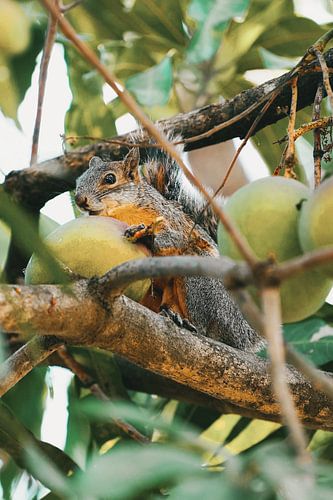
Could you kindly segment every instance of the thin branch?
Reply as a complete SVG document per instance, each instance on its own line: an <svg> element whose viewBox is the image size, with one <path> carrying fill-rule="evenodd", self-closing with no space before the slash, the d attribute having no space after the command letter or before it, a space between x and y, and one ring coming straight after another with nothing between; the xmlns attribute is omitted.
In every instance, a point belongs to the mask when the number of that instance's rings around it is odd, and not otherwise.
<svg viewBox="0 0 333 500"><path fill-rule="evenodd" d="M325 264L333 261L333 245L316 250L315 250L281 263L277 265L272 268L272 273L276 279L280 280L284 280L292 277L305 271L306 270L321 266Z"/></svg>
<svg viewBox="0 0 333 500"><path fill-rule="evenodd" d="M56 351L63 345L63 341L51 336L35 336L0 365L0 398L36 366L45 360L49 356Z"/></svg>
<svg viewBox="0 0 333 500"><path fill-rule="evenodd" d="M86 370L84 366L79 363L68 351L64 345L58 350L58 354L65 364L78 378L83 385L89 389L94 394L96 398L102 401L110 401L110 399L101 388L97 382L91 376ZM121 419L112 419L113 424L120 430L127 435L133 440L142 444L146 444L150 443L149 438L138 431L133 425L129 424Z"/></svg>
<svg viewBox="0 0 333 500"><path fill-rule="evenodd" d="M327 376L321 371L315 367L311 361L306 359L300 354L289 344L285 344L286 360L291 364L310 381L314 388L315 389L320 391L327 395L333 401L333 383L332 379Z"/></svg>
<svg viewBox="0 0 333 500"><path fill-rule="evenodd" d="M315 128L313 133L314 137L313 157L314 161L314 182L315 188L319 186L321 182L321 162L323 154L321 144L321 127L317 127L319 128ZM323 97L323 85L319 83L317 90L314 102L312 118L313 121L317 121L320 120L321 108L321 104ZM330 119L330 124L332 121Z"/></svg>
<svg viewBox="0 0 333 500"><path fill-rule="evenodd" d="M39 138L43 104L49 63L57 32L57 19L50 15L49 14L47 32L42 57L40 68L38 90L38 95L36 116L35 121L33 134L31 156L30 165L34 165L37 161ZM58 4L58 0L54 0L56 6Z"/></svg>
<svg viewBox="0 0 333 500"><path fill-rule="evenodd" d="M114 267L103 276L99 278L94 278L90 280L90 290L97 290L99 294L104 300L108 300L108 294L112 297L118 296L122 294L127 285L136 281L148 278L156 278L180 276L204 276L222 280L227 288L235 288L245 286L253 281L251 272L245 264L237 264L230 259L223 257L216 258L212 257L176 256L170 257L154 257L129 261Z"/></svg>
<svg viewBox="0 0 333 500"><path fill-rule="evenodd" d="M115 78L101 62L91 48L80 39L73 28L67 20L63 18L56 6L52 4L51 0L42 0L45 7L57 20L65 36L69 38L75 47L88 62L93 65L115 92L122 101L147 130L156 140L161 146L177 163L188 179L207 199L218 216L243 257L248 262L250 266L254 266L257 262L257 258L246 240L231 220L225 213L197 178L185 164L181 156L175 148L170 144L165 135L145 114L132 96L125 90L120 90L119 84Z"/></svg>
<svg viewBox="0 0 333 500"><path fill-rule="evenodd" d="M298 89L297 85L298 81L298 77L296 76L291 83L292 98L291 100L290 113L288 125L288 143L287 150L284 156L285 173L285 177L292 178L296 179L296 175L294 171L295 163L295 146L294 135L295 129L296 115L298 95Z"/></svg>
<svg viewBox="0 0 333 500"><path fill-rule="evenodd" d="M281 324L281 315L280 292L279 287L274 288L263 288L262 293L262 304L265 336L268 343L268 349L271 365L273 390L281 406L281 412L284 420L289 429L289 435L301 463L308 463L310 460L310 454L306 451L307 445L305 434L299 422L294 403L290 393L286 379L285 370L285 357L283 339Z"/></svg>
<svg viewBox="0 0 333 500"><path fill-rule="evenodd" d="M331 86L329 79L329 71L324 57L321 50L314 48L313 51L314 53L317 57L321 67L323 76L323 82L327 95L329 99L331 108L331 112L333 112L333 94Z"/></svg>
<svg viewBox="0 0 333 500"><path fill-rule="evenodd" d="M257 126L275 99L278 94L278 90L274 90L268 100L258 114L253 122L241 144L237 149L233 158L229 166L223 179L221 184L215 192L213 196L215 198L219 194L226 184L231 174L235 164L241 152L246 145L249 139L253 134L257 127ZM197 220L200 220L203 214L210 204L208 203L204 205L204 206L197 217ZM195 226L194 224L191 234Z"/></svg>
<svg viewBox="0 0 333 500"><path fill-rule="evenodd" d="M69 4L65 5L61 2L60 5L60 11L63 13L65 13L69 11L75 7L83 2L83 0L75 0Z"/></svg>

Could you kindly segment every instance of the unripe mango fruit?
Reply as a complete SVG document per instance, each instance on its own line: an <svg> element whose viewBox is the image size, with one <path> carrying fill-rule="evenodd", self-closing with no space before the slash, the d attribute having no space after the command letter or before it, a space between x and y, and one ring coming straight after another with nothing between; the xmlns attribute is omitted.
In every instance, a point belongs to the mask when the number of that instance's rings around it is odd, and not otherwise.
<svg viewBox="0 0 333 500"><path fill-rule="evenodd" d="M143 258L150 254L144 246L128 242L123 236L127 225L109 217L95 216L89 216L75 219L59 227L47 236L44 241L55 257L74 273L85 278L96 276L101 276L113 267L129 260ZM54 283L52 271L45 266L37 256L33 254L26 268L25 279L26 284L39 284ZM131 298L138 301L142 299L150 287L150 279L134 282L127 287L124 293Z"/></svg>
<svg viewBox="0 0 333 500"><path fill-rule="evenodd" d="M333 245L333 176L324 182L321 185L307 201L303 203L298 227L300 243L304 252L309 251ZM333 262L325 266L321 269L333 278Z"/></svg>
<svg viewBox="0 0 333 500"><path fill-rule="evenodd" d="M301 206L311 195L311 190L299 182L294 180L281 177L267 177L253 182L241 188L230 197L225 206L225 211L245 237L258 258L262 260L273 258L279 263L302 254L302 250L298 238L298 222ZM321 307L331 287L331 280L327 278L317 270L312 270L284 281L281 288L282 319L284 323L299 321L313 314ZM218 243L221 254L228 256L236 260L242 259L232 240L222 225L220 224L218 230Z"/></svg>
<svg viewBox="0 0 333 500"><path fill-rule="evenodd" d="M27 48L30 38L30 22L28 17L19 3L12 0L0 0L0 52L7 54L18 54Z"/></svg>

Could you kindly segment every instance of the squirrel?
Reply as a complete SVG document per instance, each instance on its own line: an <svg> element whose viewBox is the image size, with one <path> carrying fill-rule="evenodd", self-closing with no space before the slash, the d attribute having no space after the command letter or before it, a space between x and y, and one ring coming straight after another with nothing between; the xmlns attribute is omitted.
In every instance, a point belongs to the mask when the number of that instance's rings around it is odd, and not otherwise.
<svg viewBox="0 0 333 500"><path fill-rule="evenodd" d="M203 201L194 193L189 195L184 188L184 180L178 164L163 151L153 148L150 157L140 166L139 147L133 147L122 161L104 161L96 156L91 158L88 169L77 179L75 199L77 206L91 215L109 216L124 222L129 226L124 235L130 241L150 242L150 247L153 256L192 255L218 257L219 253L216 242L217 221L211 209L198 219L202 213ZM208 277L197 277L193 276L154 280L152 289L144 299L142 303L154 311L170 316L178 325L240 349L253 352L261 349L264 344L261 338L245 319L221 281Z"/></svg>

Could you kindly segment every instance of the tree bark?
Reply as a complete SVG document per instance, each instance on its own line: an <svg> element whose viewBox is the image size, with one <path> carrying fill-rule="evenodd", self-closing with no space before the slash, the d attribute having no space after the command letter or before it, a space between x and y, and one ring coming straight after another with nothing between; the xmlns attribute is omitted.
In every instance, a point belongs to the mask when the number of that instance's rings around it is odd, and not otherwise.
<svg viewBox="0 0 333 500"><path fill-rule="evenodd" d="M86 281L81 281L73 285L71 293L62 290L61 286L47 285L24 287L5 285L0 286L0 324L3 330L10 332L16 331L26 335L30 332L41 335L54 335L70 344L91 347L99 347L113 352L146 369L218 400L250 412L250 415L280 422L280 409L271 392L271 378L267 361L253 354L234 349L226 345L179 328L171 321L153 313L144 307L123 296L115 298L111 303L111 313L104 310L92 296ZM333 430L333 402L317 390L294 369L287 366L286 375L290 390L295 402L298 415L303 424L312 428Z"/></svg>
<svg viewBox="0 0 333 500"><path fill-rule="evenodd" d="M211 130L215 126L234 118L242 113L246 114L211 136L185 144L185 150L190 151L229 140L236 137L243 138L263 105L263 103L249 113L245 113L249 107L267 96L275 89L280 88L279 93L270 108L259 122L253 134L271 124L288 116L291 97L290 85L291 71L278 78L269 81L254 88L250 88L224 103L210 104L199 109L186 113L179 114L169 119L158 121L159 126L164 130L188 139ZM120 158L128 151L127 147L108 142L97 142L88 146L69 152L64 155L43 162L34 167L20 171L11 172L6 178L5 188L19 203L38 211L52 197L74 187L76 178L87 168L90 158L95 155L111 160L116 160ZM297 109L301 109L313 103L318 85L322 80L322 75L318 62L314 61L302 70L298 80L298 98ZM325 59L329 69L333 69L333 48L325 53ZM130 133L112 138L118 141L128 142L130 138ZM142 134L143 144L149 136ZM145 153L144 146L141 153L144 159Z"/></svg>

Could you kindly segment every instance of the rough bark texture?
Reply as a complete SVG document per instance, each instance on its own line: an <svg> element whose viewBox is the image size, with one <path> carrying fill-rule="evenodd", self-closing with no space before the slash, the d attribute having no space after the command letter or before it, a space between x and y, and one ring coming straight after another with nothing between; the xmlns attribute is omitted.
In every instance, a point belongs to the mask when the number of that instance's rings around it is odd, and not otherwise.
<svg viewBox="0 0 333 500"><path fill-rule="evenodd" d="M85 170L91 157L95 155L110 159L118 159L128 150L118 144L99 142L85 147L39 164L32 168L17 172L10 173L6 178L5 189L13 195L15 199L27 207L38 210L44 205L47 200L64 191L74 187L76 178ZM278 78L269 81L257 87L248 89L222 104L211 104L199 109L157 122L166 131L171 131L175 134L180 134L185 140L206 132L215 126L233 118L246 111L249 107L267 95L273 90L280 87L281 91L258 125L254 133L271 124L283 118L288 114L291 96L290 72ZM263 105L211 136L185 145L187 151L226 141L236 137L243 138ZM298 81L299 96L297 109L301 109L313 103L318 84L323 78L317 62L312 62L301 74ZM324 55L328 68L333 68L333 48ZM130 135L127 134L113 138L122 141L128 141ZM143 148L142 157L146 153Z"/></svg>
<svg viewBox="0 0 333 500"><path fill-rule="evenodd" d="M271 379L267 361L259 358L255 355L241 351L180 329L171 321L153 313L147 309L123 296L114 299L111 305L111 312L107 313L90 294L86 282L80 282L72 286L72 293L64 293L60 286L44 285L29 287L21 287L6 285L0 286L0 325L4 331L32 332L42 335L53 335L74 345L93 346L109 350L124 357L134 363L149 370L228 404L248 410L252 416L280 421L280 410L271 393ZM333 430L333 403L314 388L295 370L289 367L286 371L287 380L296 405L299 417L304 424L310 427Z"/></svg>

